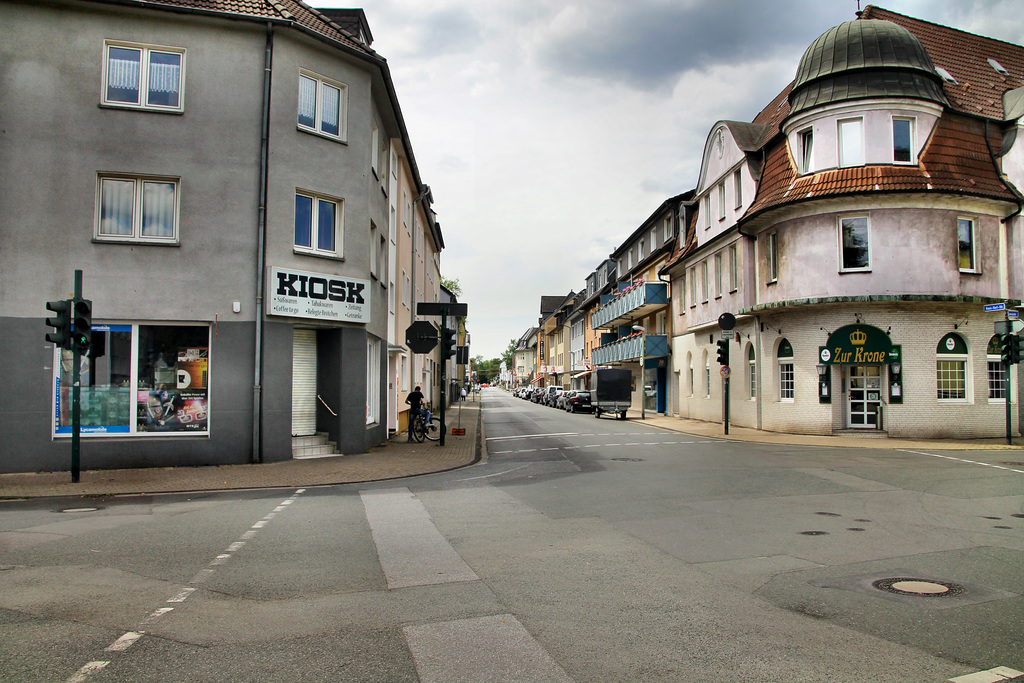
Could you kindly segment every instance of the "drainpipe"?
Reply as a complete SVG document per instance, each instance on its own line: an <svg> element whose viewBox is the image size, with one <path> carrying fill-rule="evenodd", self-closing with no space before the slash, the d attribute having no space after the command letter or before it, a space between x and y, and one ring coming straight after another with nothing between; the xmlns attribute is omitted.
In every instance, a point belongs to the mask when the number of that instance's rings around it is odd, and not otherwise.
<svg viewBox="0 0 1024 683"><path fill-rule="evenodd" d="M762 346L761 327L760 316L754 315L755 329L756 362L755 364L756 376L755 380L757 384L756 389L756 427L759 432L762 428L762 405L764 394L764 385L762 381L763 372L762 372L765 362Z"/></svg>
<svg viewBox="0 0 1024 683"><path fill-rule="evenodd" d="M270 101L274 34L273 23L267 22L266 37L261 133L257 242L257 259L255 313L254 383L253 390L253 443L251 461L255 463L262 462L262 408L261 399L262 385L263 333L263 312L265 256L268 159L269 155Z"/></svg>

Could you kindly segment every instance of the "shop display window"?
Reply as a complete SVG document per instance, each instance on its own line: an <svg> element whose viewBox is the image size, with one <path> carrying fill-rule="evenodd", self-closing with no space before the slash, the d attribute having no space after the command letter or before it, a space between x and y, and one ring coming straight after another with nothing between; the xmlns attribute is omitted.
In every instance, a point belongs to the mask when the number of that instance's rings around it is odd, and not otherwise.
<svg viewBox="0 0 1024 683"><path fill-rule="evenodd" d="M80 357L81 434L86 435L115 436L156 433L207 434L209 429L209 325L167 325L95 324L93 328L91 350ZM73 351L60 349L54 383L54 433L59 436L70 435L72 430L72 395Z"/></svg>

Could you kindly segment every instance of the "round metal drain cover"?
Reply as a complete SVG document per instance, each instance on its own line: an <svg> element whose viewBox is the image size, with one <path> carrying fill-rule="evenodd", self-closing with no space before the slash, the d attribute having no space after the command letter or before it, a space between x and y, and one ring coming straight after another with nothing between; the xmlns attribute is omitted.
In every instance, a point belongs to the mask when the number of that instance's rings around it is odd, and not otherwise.
<svg viewBox="0 0 1024 683"><path fill-rule="evenodd" d="M916 578L890 578L875 581L871 584L877 589L900 595L924 597L952 597L961 595L965 593L965 588L959 585L950 582L920 579Z"/></svg>
<svg viewBox="0 0 1024 683"><path fill-rule="evenodd" d="M618 458L613 458L610 460L621 462L642 462L645 460L641 458L620 457Z"/></svg>

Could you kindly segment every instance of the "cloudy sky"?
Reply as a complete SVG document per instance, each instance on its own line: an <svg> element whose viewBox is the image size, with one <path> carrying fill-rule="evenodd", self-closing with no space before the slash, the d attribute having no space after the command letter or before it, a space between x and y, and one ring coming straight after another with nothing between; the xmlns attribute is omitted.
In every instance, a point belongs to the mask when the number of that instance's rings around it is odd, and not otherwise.
<svg viewBox="0 0 1024 683"><path fill-rule="evenodd" d="M722 119L749 121L791 81L803 51L820 33L855 16L857 0L430 0L366 0L362 4L374 37L373 47L388 60L422 177L431 187L446 246L442 254L442 275L460 281L463 301L468 303L472 356L495 357L539 319L539 297L581 290L587 276L667 198L695 187L705 140L712 125ZM1024 19L1019 0L892 0L877 3L889 10L1024 45ZM342 0L311 0L316 7L360 5Z"/></svg>

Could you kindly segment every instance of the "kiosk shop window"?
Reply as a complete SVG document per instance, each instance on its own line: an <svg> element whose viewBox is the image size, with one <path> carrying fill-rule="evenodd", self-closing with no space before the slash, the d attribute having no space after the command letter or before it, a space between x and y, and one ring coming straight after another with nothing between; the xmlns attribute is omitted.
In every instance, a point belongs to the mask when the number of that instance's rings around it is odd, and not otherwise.
<svg viewBox="0 0 1024 683"><path fill-rule="evenodd" d="M81 434L87 435L113 436L158 433L207 434L209 406L209 353L210 329L208 325L95 324L93 328L91 350L80 358ZM73 351L59 349L54 382L54 435L69 436L72 430L72 395Z"/></svg>

